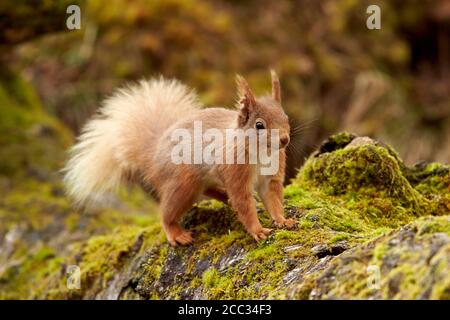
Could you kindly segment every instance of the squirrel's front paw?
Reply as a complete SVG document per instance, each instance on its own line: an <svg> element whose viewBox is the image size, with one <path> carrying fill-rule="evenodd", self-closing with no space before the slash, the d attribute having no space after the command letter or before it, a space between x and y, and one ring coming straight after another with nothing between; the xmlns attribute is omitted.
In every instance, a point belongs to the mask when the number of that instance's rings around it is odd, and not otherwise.
<svg viewBox="0 0 450 320"><path fill-rule="evenodd" d="M259 241L267 239L267 237L272 231L272 229L266 228L263 228L259 229L257 231L251 232L251 234L256 241Z"/></svg>
<svg viewBox="0 0 450 320"><path fill-rule="evenodd" d="M274 221L274 225L278 228L280 228L293 229L297 224L297 222L292 219L288 218L290 219L285 219L278 221Z"/></svg>

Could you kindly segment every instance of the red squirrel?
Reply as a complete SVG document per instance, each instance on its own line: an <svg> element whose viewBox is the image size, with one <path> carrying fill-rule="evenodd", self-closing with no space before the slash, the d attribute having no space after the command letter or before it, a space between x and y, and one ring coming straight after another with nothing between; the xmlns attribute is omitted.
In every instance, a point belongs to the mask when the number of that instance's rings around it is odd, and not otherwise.
<svg viewBox="0 0 450 320"><path fill-rule="evenodd" d="M249 234L257 241L266 239L272 230L263 227L258 219L253 191L257 191L266 209L270 214L276 227L293 228L296 223L291 219L286 219L283 214L283 184L285 173L286 156L285 149L289 142L290 128L288 118L282 108L280 82L275 72L271 70L272 84L272 94L256 98L244 77L237 76L238 101L234 110L222 108L203 108L195 93L177 81L162 78L143 81L119 90L104 102L97 115L86 124L71 151L71 156L66 166L64 179L69 193L79 205L102 199L105 192L114 191L123 182L135 182L156 196L159 201L163 227L169 243L174 246L190 244L193 240L191 233L178 225L182 217L202 195L225 202L229 200L239 219ZM201 121L203 129L214 128L222 132L228 129L278 130L279 146L277 150L278 169L271 175L262 175L258 170L258 164L249 163L249 157L245 156L245 163L221 163L205 164L173 163L170 158L174 143L170 134L181 127L191 133L195 121Z"/></svg>

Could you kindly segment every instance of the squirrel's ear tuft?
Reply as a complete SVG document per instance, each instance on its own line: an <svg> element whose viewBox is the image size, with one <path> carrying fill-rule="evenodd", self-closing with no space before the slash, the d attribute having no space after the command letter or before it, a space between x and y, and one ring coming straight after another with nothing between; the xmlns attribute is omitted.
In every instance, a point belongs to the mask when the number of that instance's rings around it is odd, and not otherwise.
<svg viewBox="0 0 450 320"><path fill-rule="evenodd" d="M241 106L246 107L248 108L256 105L256 99L247 82L242 76L238 75L236 75L236 80L238 95L238 101Z"/></svg>
<svg viewBox="0 0 450 320"><path fill-rule="evenodd" d="M237 104L238 108L240 108L239 112L238 123L239 127L244 127L247 123L249 119L251 113L254 109L256 105L256 99L247 82L242 76L236 74L236 79L238 95L238 100Z"/></svg>
<svg viewBox="0 0 450 320"><path fill-rule="evenodd" d="M278 76L274 70L272 69L270 70L272 82L272 98L279 103L281 103L281 89L280 82Z"/></svg>

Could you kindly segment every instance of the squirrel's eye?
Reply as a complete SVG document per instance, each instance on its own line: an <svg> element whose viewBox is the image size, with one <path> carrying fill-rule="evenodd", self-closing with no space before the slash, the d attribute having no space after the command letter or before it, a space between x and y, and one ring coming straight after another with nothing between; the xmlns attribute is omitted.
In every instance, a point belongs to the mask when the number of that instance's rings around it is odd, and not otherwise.
<svg viewBox="0 0 450 320"><path fill-rule="evenodd" d="M256 129L260 130L265 128L263 123L259 121L255 124Z"/></svg>

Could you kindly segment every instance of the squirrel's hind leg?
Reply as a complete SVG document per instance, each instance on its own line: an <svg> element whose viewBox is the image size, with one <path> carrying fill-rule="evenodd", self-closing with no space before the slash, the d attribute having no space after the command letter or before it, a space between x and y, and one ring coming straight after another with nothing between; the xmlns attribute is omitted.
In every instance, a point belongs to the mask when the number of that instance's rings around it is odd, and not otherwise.
<svg viewBox="0 0 450 320"><path fill-rule="evenodd" d="M193 204L197 197L199 188L197 186L198 184L189 179L185 180L179 179L179 180L166 184L161 196L160 208L162 213L162 221L164 230L168 241L172 246L176 246L177 244L188 245L194 241L190 232L183 229L179 224L180 220Z"/></svg>

